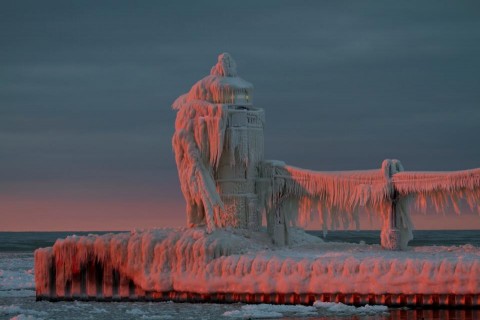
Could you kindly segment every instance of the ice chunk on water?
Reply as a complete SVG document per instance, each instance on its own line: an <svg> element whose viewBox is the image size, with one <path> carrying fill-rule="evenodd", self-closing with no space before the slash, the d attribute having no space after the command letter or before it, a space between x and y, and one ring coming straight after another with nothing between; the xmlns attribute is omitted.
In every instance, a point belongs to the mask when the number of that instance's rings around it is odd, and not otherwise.
<svg viewBox="0 0 480 320"><path fill-rule="evenodd" d="M302 317L309 316L313 316L317 315L316 309L310 306L294 305L280 305L261 304L257 305L248 305L242 306L240 310L227 311L222 315L226 317L239 318L281 318L287 315L290 316L297 316Z"/></svg>
<svg viewBox="0 0 480 320"><path fill-rule="evenodd" d="M338 313L352 315L356 314L365 315L369 315L381 313L384 313L388 311L388 307L380 305L376 305L372 306L367 304L367 305L359 307L351 306L340 303L328 302L316 301L313 306L316 308L333 313Z"/></svg>
<svg viewBox="0 0 480 320"><path fill-rule="evenodd" d="M338 315L371 315L380 314L388 312L388 307L379 305L375 306L366 305L362 307L348 306L344 304L340 303L326 302L316 301L313 306L293 305L272 305L268 304L250 305L243 306L238 310L226 311L222 316L236 318L281 318L286 316L291 317L306 317L324 315L329 315L333 314Z"/></svg>
<svg viewBox="0 0 480 320"><path fill-rule="evenodd" d="M10 319L41 319L46 316L47 316L47 312L27 309L22 308L16 305L10 305L8 306L0 306L0 315L4 314L6 315L10 315L14 316Z"/></svg>

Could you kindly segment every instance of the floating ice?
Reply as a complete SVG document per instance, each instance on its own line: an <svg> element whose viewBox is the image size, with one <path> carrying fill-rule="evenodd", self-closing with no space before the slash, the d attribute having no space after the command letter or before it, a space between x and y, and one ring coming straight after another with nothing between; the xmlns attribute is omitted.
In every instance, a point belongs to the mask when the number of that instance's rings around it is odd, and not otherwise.
<svg viewBox="0 0 480 320"><path fill-rule="evenodd" d="M15 305L10 305L8 306L0 306L0 315L4 314L9 315L16 315L11 319L43 319L41 318L47 316L48 313L44 311L39 311L35 310L25 309Z"/></svg>
<svg viewBox="0 0 480 320"><path fill-rule="evenodd" d="M33 258L31 253L27 254L23 253L19 254L9 254L8 258L4 257L5 253L0 253L0 297L19 296L33 296L35 293L34 289L35 287L33 271L31 267L33 264Z"/></svg>
<svg viewBox="0 0 480 320"><path fill-rule="evenodd" d="M239 310L226 311L222 316L236 318L281 318L286 316L291 317L305 317L326 316L339 315L344 316L349 315L370 315L383 314L388 312L388 307L379 305L373 306L368 305L360 307L350 306L340 303L326 302L316 301L313 306L293 305L273 305L269 304L249 305L242 306Z"/></svg>
<svg viewBox="0 0 480 320"><path fill-rule="evenodd" d="M388 312L388 306L376 305L372 306L367 304L368 305L358 307L346 305L342 303L325 302L317 301L312 305L316 308L332 313L346 315L372 315L380 313L384 313Z"/></svg>

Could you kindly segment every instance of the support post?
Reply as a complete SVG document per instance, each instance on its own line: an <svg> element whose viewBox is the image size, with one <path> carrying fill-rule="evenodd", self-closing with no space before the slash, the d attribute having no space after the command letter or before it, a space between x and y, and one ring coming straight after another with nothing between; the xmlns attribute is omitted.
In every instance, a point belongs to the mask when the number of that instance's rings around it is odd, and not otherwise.
<svg viewBox="0 0 480 320"><path fill-rule="evenodd" d="M394 250L401 250L401 235L400 231L397 226L397 213L398 193L394 188L391 197L391 201L389 217L389 228L386 232L386 238L385 244L382 236L382 245L385 249Z"/></svg>
<svg viewBox="0 0 480 320"><path fill-rule="evenodd" d="M398 218L398 210L399 194L392 182L393 175L399 172L403 171L403 167L398 160L394 160L386 159L382 164L382 169L383 169L388 188L390 191L387 195L390 205L389 212L384 215L384 221L381 233L381 245L384 249L391 250L402 250L402 234L399 229L397 224Z"/></svg>

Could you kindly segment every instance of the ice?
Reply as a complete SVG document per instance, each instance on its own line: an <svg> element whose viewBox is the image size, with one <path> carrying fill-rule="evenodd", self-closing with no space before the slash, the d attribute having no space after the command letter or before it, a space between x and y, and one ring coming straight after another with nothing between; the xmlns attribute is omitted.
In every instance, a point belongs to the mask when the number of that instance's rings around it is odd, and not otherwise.
<svg viewBox="0 0 480 320"><path fill-rule="evenodd" d="M396 174L393 178L393 182L397 190L404 196L413 195L416 199L416 204L418 208L426 210L428 202L438 211L442 212L451 205L457 214L460 214L460 209L458 203L460 199L465 199L471 210L477 210L480 215L480 169L447 172L403 172Z"/></svg>
<svg viewBox="0 0 480 320"><path fill-rule="evenodd" d="M329 228L334 230L342 226L347 229L353 222L359 229L359 209L368 210L383 221L382 236L382 246L386 248L395 249L396 243L391 243L390 234L392 228L398 229L400 241L399 246L405 249L409 240L413 238L412 232L413 226L408 213L407 207L409 199L402 199L396 203L395 208L396 217L392 220L391 212L392 204L391 194L395 191L391 177L402 171L403 167L398 160L387 159L383 161L381 169L372 170L327 172L314 171L297 168L278 161L273 161L264 162L260 168L261 176L273 181L262 186L260 201L263 205L268 220L278 219L279 214L287 226L299 224L306 227L313 219L317 213L325 234ZM271 232L275 239L275 232Z"/></svg>
<svg viewBox="0 0 480 320"><path fill-rule="evenodd" d="M279 318L283 317L283 314L275 311L270 310L264 311L266 310L257 310L257 308L245 309L241 308L243 309L241 310L228 311L223 314L223 316L235 318L257 319L261 319L266 318L266 319L273 318Z"/></svg>
<svg viewBox="0 0 480 320"><path fill-rule="evenodd" d="M354 223L359 228L359 210L365 211L382 221L381 243L384 248L393 250L406 249L409 241L413 238L413 225L409 213L411 202L424 209L429 201L438 212L451 205L459 212L458 202L465 198L471 208L480 211L480 169L451 172L405 172L401 161L394 159L385 159L379 169L369 170L326 172L301 169L276 160L265 161L263 146L264 111L252 105L253 86L238 76L235 60L227 53L219 55L216 65L212 67L210 75L197 82L188 93L181 96L173 104L173 109L177 110L174 136L172 141L182 190L187 203L187 221L189 227L206 226L208 231L228 226L257 230L264 215L269 235L277 245L287 245L290 240L290 227L298 225L307 226L318 217L326 234L328 229L347 228Z"/></svg>
<svg viewBox="0 0 480 320"><path fill-rule="evenodd" d="M160 315L143 315L139 318L142 319L163 319L167 320L172 319L177 319L173 316L168 314L164 314Z"/></svg>
<svg viewBox="0 0 480 320"><path fill-rule="evenodd" d="M193 86L189 93L180 97L174 102L173 107L177 112L174 135L172 141L182 191L186 200L187 224L191 227L205 225L210 233L217 227L237 226L240 222L229 214L222 200L215 180L224 178L222 172L236 171L232 168L221 170L220 165L250 166L252 171L255 165L263 156L263 132L257 133L240 126L230 124L235 114L245 114L244 110L237 110L231 106L241 101L248 105L252 95L253 86L237 76L235 61L226 53L219 56L218 62L212 69L210 75L199 81Z"/></svg>
<svg viewBox="0 0 480 320"><path fill-rule="evenodd" d="M326 172L301 169L276 160L264 160L264 111L252 104L253 85L238 76L236 63L228 53L219 56L209 75L194 84L190 91L176 99L172 107L177 113L172 143L182 192L186 201L187 229L135 230L130 233L79 237L73 236L56 242L52 248L38 249L35 253L35 279L37 296L43 298L119 299L157 298L206 299L217 294L244 294L246 301L263 297L276 294L280 303L286 294L302 295L325 293L340 294L436 294L477 295L480 282L479 249L408 249L408 241L412 239L413 226L409 213L410 204L414 202L425 208L430 200L438 212L465 199L472 209L479 208L480 192L480 169L446 173L405 171L400 161L395 159L385 159L379 168L370 170ZM381 244L384 249L406 251L397 253L384 252L380 247L357 244L325 244L299 230L297 226L307 226L318 216L325 231L354 224L359 228L359 213L362 209L382 221ZM459 303L474 303L471 297L458 296ZM3 270L2 279L14 279ZM271 315L278 311L262 310ZM261 225L266 220L266 231ZM442 305L448 301L442 296ZM396 299L389 296L381 299Z"/></svg>
<svg viewBox="0 0 480 320"><path fill-rule="evenodd" d="M93 307L90 312L96 314L108 313L108 311L106 309L102 308Z"/></svg>
<svg viewBox="0 0 480 320"><path fill-rule="evenodd" d="M337 314L350 315L371 315L388 312L388 306L377 305L373 306L368 305L357 307L353 306L349 306L342 303L324 302L320 301L316 301L313 306L316 308Z"/></svg>
<svg viewBox="0 0 480 320"><path fill-rule="evenodd" d="M33 270L31 267L33 264L33 258L31 253L27 254L23 253L11 253L13 254L0 253L0 297L19 296L34 296L35 294L34 287L35 289ZM7 254L9 258L5 258Z"/></svg>
<svg viewBox="0 0 480 320"><path fill-rule="evenodd" d="M134 309L127 310L126 313L132 315L137 315L135 316L143 315L146 313L138 308L132 308Z"/></svg>
<svg viewBox="0 0 480 320"><path fill-rule="evenodd" d="M12 320L40 320L44 318L38 318L31 315L20 314L16 316L15 316L9 319Z"/></svg>
<svg viewBox="0 0 480 320"><path fill-rule="evenodd" d="M298 305L280 305L262 304L257 305L247 305L243 306L238 310L227 311L222 315L226 317L239 318L282 318L287 314L290 316L304 317L307 316L316 316L317 314L316 309L313 307Z"/></svg>
<svg viewBox="0 0 480 320"><path fill-rule="evenodd" d="M0 298L9 297L34 297L35 295L35 291L32 287L32 289L7 289L1 288L0 291Z"/></svg>
<svg viewBox="0 0 480 320"><path fill-rule="evenodd" d="M82 237L70 237L56 242L53 248L36 250L36 268L37 294L49 296L52 289L57 296L65 296L67 288L72 295L92 294L97 296L100 282L103 296L115 294L125 297L131 296L130 279L136 287L134 296L148 292L195 292L201 294L222 292L243 293L299 293L333 292L374 294L393 293L438 294L477 294L480 286L480 249L472 246L462 247L416 247L404 252L385 252L380 246L339 243L324 243L298 230L293 245L287 248L279 248L271 243L265 233L242 230L217 230L210 234L200 228L179 230L168 229L139 231L132 233ZM96 260L97 268L103 268L103 278L89 274L88 267ZM56 266L56 288L50 288L49 272L52 262ZM86 269L86 285L84 289L80 288L81 276L76 270ZM118 280L112 280L113 269L118 273Z"/></svg>
<svg viewBox="0 0 480 320"><path fill-rule="evenodd" d="M250 305L243 306L238 310L227 311L222 315L226 317L249 319L250 318L282 318L286 316L291 317L313 317L322 315L323 316L340 316L351 316L355 315L364 316L369 315L388 314L388 307L379 305L373 306L368 305L360 307L350 306L340 303L326 302L316 301L313 306L293 305L272 305L268 304Z"/></svg>
<svg viewBox="0 0 480 320"><path fill-rule="evenodd" d="M15 315L10 319L41 319L47 315L47 312L43 311L29 310L31 309L25 309L15 305L5 306L1 306L0 304L0 315L4 314L7 315Z"/></svg>

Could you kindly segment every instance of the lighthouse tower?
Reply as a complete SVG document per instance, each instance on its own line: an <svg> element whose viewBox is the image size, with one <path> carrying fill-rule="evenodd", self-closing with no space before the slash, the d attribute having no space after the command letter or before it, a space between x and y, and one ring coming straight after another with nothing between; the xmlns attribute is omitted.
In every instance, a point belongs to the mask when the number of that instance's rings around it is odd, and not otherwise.
<svg viewBox="0 0 480 320"><path fill-rule="evenodd" d="M188 93L178 98L172 107L178 111L173 144L183 193L187 202L188 226L206 225L210 230L219 227L231 227L257 230L261 225L262 219L258 207L258 199L256 188L259 163L264 159L264 110L253 106L253 85L237 76L235 60L227 53L223 53L218 58L217 64L211 68L210 75L197 82Z"/></svg>
<svg viewBox="0 0 480 320"><path fill-rule="evenodd" d="M219 102L226 113L226 120L225 137L222 154L216 174L215 181L219 194L224 205L223 214L227 221L226 223L231 226L256 230L261 226L261 216L258 209L258 200L255 189L259 162L263 160L264 154L264 110L253 106L253 86L249 83L236 76L234 60L227 53L219 56L217 67L212 68L212 73L223 74L216 71L219 65L228 66L229 71L222 80L221 90L229 93L223 95L224 99Z"/></svg>

